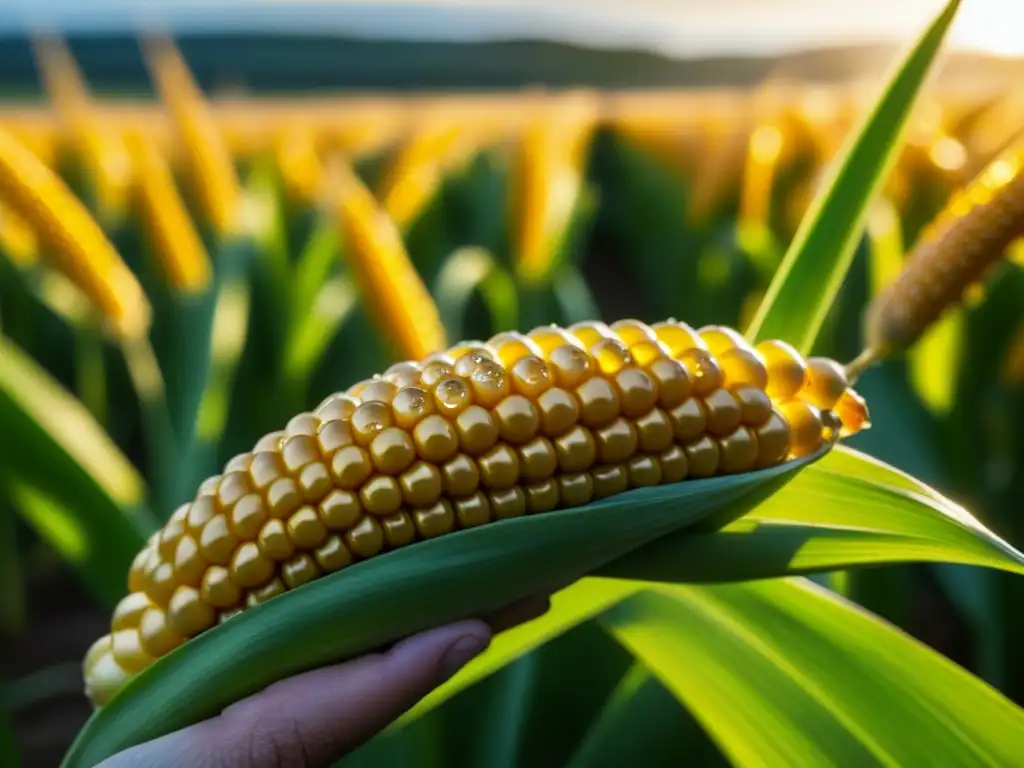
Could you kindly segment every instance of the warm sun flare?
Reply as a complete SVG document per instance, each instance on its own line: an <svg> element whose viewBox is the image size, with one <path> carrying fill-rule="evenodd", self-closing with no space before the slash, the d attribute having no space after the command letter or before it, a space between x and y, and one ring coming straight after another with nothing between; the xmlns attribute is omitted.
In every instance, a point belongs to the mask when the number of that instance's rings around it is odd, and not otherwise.
<svg viewBox="0 0 1024 768"><path fill-rule="evenodd" d="M952 37L955 42L966 47L1005 56L1024 56L1024 0L965 0L960 10L958 19L952 32Z"/></svg>

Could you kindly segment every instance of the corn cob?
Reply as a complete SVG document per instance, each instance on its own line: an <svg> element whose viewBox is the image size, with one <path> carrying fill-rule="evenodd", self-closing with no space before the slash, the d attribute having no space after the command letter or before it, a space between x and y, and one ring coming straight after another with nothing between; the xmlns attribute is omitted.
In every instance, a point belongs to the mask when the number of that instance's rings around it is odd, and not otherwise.
<svg viewBox="0 0 1024 768"><path fill-rule="evenodd" d="M539 327L527 334L503 332L485 342L467 341L419 361L402 362L323 401L313 412L299 414L202 484L194 500L179 507L135 559L128 578L129 593L114 610L110 634L94 643L84 661L86 692L101 707L127 679L189 639L245 610L319 577L396 548L502 519L572 507L640 487L753 470L805 455L867 424L866 407L848 386L841 366L822 358L802 359L787 343L769 340L753 348L733 329L715 326L697 331L673 319L653 325L627 319L608 326L599 322ZM842 422L832 409L842 406Z"/></svg>
<svg viewBox="0 0 1024 768"><path fill-rule="evenodd" d="M437 307L407 253L400 234L394 222L381 208L370 191L345 162L336 158L329 170L331 193L337 196L335 205L345 241L348 258L377 323L401 356L418 360L445 347L446 338Z"/></svg>
<svg viewBox="0 0 1024 768"><path fill-rule="evenodd" d="M190 182L203 212L215 233L222 236L234 233L238 222L241 191L233 161L224 138L185 62L170 40L155 40L146 45L146 57L151 76L160 95L171 113L184 150L184 157Z"/></svg>
<svg viewBox="0 0 1024 768"><path fill-rule="evenodd" d="M81 74L69 50L59 38L43 38L35 42L36 61L50 97L66 130L66 138L81 159L84 168L89 172L96 195L99 210L102 218L119 217L125 210L131 185L132 169L128 152L120 133L106 124L94 108Z"/></svg>
<svg viewBox="0 0 1024 768"><path fill-rule="evenodd" d="M98 224L59 177L22 146L6 131L0 130L0 194L35 233L45 257L86 295L106 319L115 333L123 338L139 338L148 331L151 313L148 301L134 275L123 261Z"/></svg>
<svg viewBox="0 0 1024 768"><path fill-rule="evenodd" d="M210 259L176 186L170 169L152 141L142 134L132 133L128 139L139 174L136 181L135 190L140 213L169 284L177 290L186 293L199 293L209 285L212 274Z"/></svg>
<svg viewBox="0 0 1024 768"><path fill-rule="evenodd" d="M947 207L922 234L899 277L873 300L867 311L865 325L865 351L848 369L854 377L873 361L910 346L948 309L960 301L966 289L982 280L987 270L1000 259L1014 240L1024 234L1024 144L1019 144L1000 155L969 185L953 197Z"/></svg>

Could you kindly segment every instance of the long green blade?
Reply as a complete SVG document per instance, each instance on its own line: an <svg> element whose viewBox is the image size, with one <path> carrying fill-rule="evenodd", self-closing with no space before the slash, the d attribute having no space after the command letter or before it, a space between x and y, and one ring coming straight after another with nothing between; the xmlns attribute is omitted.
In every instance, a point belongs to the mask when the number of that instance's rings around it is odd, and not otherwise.
<svg viewBox="0 0 1024 768"><path fill-rule="evenodd" d="M1003 695L932 650L874 616L801 578L709 587L667 587L632 598L601 619L610 632L630 650L694 713L735 766L847 765L927 765L939 760L948 765L1016 765L1024 751L1024 712Z"/></svg>
<svg viewBox="0 0 1024 768"><path fill-rule="evenodd" d="M635 763L638 755L642 754L645 768L673 768L680 764L680 755L687 755L687 763L708 768L726 764L718 750L703 732L690 713L683 709L661 682L649 672L642 662L635 662L610 697L566 768L614 768Z"/></svg>
<svg viewBox="0 0 1024 768"><path fill-rule="evenodd" d="M642 585L625 581L586 578L552 596L550 610L542 617L496 636L487 651L472 661L450 680L423 699L401 719L394 726L401 727L431 711L467 688L575 626L597 615L640 590Z"/></svg>
<svg viewBox="0 0 1024 768"><path fill-rule="evenodd" d="M945 562L987 567L1024 574L1024 555L980 524L965 510L901 474L841 448L794 478L784 493L768 498L744 517L711 534L668 535L600 570L600 574L613 577L672 582L703 583L748 580L904 562Z"/></svg>
<svg viewBox="0 0 1024 768"><path fill-rule="evenodd" d="M580 507L504 520L418 543L360 563L348 569L321 578L253 608L204 633L164 657L138 675L87 723L66 757L64 766L90 766L126 748L214 715L230 703L300 671L363 653L416 631L492 610L525 596L571 583L632 549L712 515L735 518L743 514L760 494L779 491L799 470L821 456L817 455L767 470L634 490Z"/></svg>
<svg viewBox="0 0 1024 768"><path fill-rule="evenodd" d="M925 31L896 68L876 105L835 163L831 181L816 198L801 224L755 316L746 332L749 339L779 338L787 340L803 353L809 353L850 267L862 230L862 223L869 205L898 158L910 115L960 4L960 0L950 0L942 12Z"/></svg>
<svg viewBox="0 0 1024 768"><path fill-rule="evenodd" d="M144 485L136 471L80 403L12 343L0 337L0 483L10 497L13 506L57 551L75 555L69 559L85 582L99 598L109 604L123 596L127 571L133 558L158 524L143 507Z"/></svg>
<svg viewBox="0 0 1024 768"><path fill-rule="evenodd" d="M0 764L8 768L18 768L21 763L19 751L15 739L12 725L7 711L5 707L0 707Z"/></svg>
<svg viewBox="0 0 1024 768"><path fill-rule="evenodd" d="M433 289L449 339L454 340L466 339L467 315L474 297L479 296L482 300L493 329L515 329L519 321L519 298L514 280L493 255L484 249L476 247L466 247L456 251L447 258L435 281Z"/></svg>

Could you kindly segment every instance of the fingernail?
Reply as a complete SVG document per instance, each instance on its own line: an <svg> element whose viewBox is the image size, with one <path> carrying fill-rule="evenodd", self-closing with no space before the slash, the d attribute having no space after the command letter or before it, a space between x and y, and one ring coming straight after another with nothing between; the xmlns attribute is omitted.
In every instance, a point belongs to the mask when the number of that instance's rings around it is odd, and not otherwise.
<svg viewBox="0 0 1024 768"><path fill-rule="evenodd" d="M442 682L448 680L470 661L482 652L487 645L486 641L474 636L467 635L451 646L441 659L440 668Z"/></svg>

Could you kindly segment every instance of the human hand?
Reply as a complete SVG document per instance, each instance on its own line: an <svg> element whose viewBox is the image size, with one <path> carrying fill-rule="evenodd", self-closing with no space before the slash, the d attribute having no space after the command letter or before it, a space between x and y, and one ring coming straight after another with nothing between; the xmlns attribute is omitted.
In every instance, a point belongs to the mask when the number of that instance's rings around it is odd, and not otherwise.
<svg viewBox="0 0 1024 768"><path fill-rule="evenodd" d="M123 751L102 762L98 768L168 768L187 765L196 768L309 768L329 766L374 736L488 647L492 635L540 616L548 610L550 600L547 596L527 598L484 618L461 621L409 637L385 652L371 654L337 665L317 669L276 682L260 692L235 703L215 717Z"/></svg>

